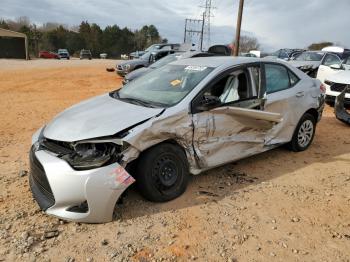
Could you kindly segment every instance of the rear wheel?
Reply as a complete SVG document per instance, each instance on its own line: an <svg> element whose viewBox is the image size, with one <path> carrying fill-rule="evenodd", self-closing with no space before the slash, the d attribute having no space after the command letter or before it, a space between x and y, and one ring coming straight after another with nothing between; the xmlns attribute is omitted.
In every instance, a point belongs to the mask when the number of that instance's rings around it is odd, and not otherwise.
<svg viewBox="0 0 350 262"><path fill-rule="evenodd" d="M182 194L186 189L189 176L187 159L183 149L176 145L169 143L163 143L152 148L144 152L139 159L137 166L137 176L136 180L137 186L141 194L148 200L156 202L165 202L176 198Z"/></svg>
<svg viewBox="0 0 350 262"><path fill-rule="evenodd" d="M307 149L311 144L313 140L315 134L316 126L316 120L311 114L307 113L303 115L303 116L300 120L294 133L291 141L289 144L289 148L294 151L297 152L303 151Z"/></svg>

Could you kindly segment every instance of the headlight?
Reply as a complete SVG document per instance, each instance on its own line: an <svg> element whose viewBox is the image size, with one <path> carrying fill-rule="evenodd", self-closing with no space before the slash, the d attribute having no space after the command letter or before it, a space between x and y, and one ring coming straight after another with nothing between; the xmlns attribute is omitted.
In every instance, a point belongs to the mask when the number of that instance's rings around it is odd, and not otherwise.
<svg viewBox="0 0 350 262"><path fill-rule="evenodd" d="M132 65L128 64L124 66L124 68L125 70L129 70L131 66Z"/></svg>
<svg viewBox="0 0 350 262"><path fill-rule="evenodd" d="M84 170L96 168L101 167L107 164L112 163L117 161L118 151L118 145L111 143L82 143L74 146L74 151L70 154L62 156L62 159L66 160L72 167L78 170Z"/></svg>

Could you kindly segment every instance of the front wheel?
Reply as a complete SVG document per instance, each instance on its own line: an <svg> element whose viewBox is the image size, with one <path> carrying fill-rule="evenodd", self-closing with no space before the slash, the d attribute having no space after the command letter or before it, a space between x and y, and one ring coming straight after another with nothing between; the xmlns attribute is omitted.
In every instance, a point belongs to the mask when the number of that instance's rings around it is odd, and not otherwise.
<svg viewBox="0 0 350 262"><path fill-rule="evenodd" d="M188 183L189 171L186 155L182 148L174 144L168 143L162 143L142 153L137 165L137 171L136 184L141 194L148 200L156 202L162 202L169 201L178 197L185 191Z"/></svg>
<svg viewBox="0 0 350 262"><path fill-rule="evenodd" d="M303 116L300 120L294 133L291 141L289 144L290 149L296 152L298 152L306 150L311 144L314 138L316 127L316 120L311 114L307 113L303 115Z"/></svg>

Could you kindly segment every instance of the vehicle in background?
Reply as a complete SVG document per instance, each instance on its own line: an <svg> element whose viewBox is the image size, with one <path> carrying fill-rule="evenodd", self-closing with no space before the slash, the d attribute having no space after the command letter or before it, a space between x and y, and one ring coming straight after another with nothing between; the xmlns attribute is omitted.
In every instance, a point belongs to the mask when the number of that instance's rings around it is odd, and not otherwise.
<svg viewBox="0 0 350 262"><path fill-rule="evenodd" d="M39 58L52 59L59 59L59 55L57 53L46 51L40 51L39 54Z"/></svg>
<svg viewBox="0 0 350 262"><path fill-rule="evenodd" d="M251 57L256 58L258 57L254 54L250 53L241 53L241 55L239 56L246 57Z"/></svg>
<svg viewBox="0 0 350 262"><path fill-rule="evenodd" d="M135 182L140 193L148 200L158 202L169 201L178 197L185 191L191 174L199 174L207 170L288 144L291 150L298 152L306 150L312 143L318 122L321 118L324 106L323 94L319 80L310 78L299 70L285 63L274 60L238 57L205 57L178 60L155 70L133 81L121 89L87 100L64 111L33 135L30 153L30 167L29 184L34 197L42 210L58 218L77 222L98 223L112 221L116 203L124 191Z"/></svg>
<svg viewBox="0 0 350 262"><path fill-rule="evenodd" d="M350 70L343 70L338 72L330 75L324 80L324 84L326 88L326 103L333 107L334 104L337 96L338 96L343 92L346 87L346 86L350 84ZM345 92L343 101L345 106L350 108L350 94L349 92Z"/></svg>
<svg viewBox="0 0 350 262"><path fill-rule="evenodd" d="M317 79L318 79L323 83L325 83L325 80L331 75L337 73L342 70L350 70L350 52L345 49L344 49L337 47L331 47L327 48L322 49L324 50L341 51L343 52L334 53L330 53L327 60L324 61L319 67L317 74Z"/></svg>
<svg viewBox="0 0 350 262"><path fill-rule="evenodd" d="M123 77L129 73L133 71L138 69L147 67L160 59L166 56L175 52L175 50L160 50L156 51L151 51L146 53L141 57L138 59L127 60L116 65L116 72L119 76Z"/></svg>
<svg viewBox="0 0 350 262"><path fill-rule="evenodd" d="M67 49L58 49L58 52L57 53L59 57L59 59L68 59L68 60L70 59L70 55Z"/></svg>
<svg viewBox="0 0 350 262"><path fill-rule="evenodd" d="M299 69L310 76L311 77L315 78L316 77L319 66L323 63L327 64L330 59L334 59L335 55L331 54L327 55L328 53L321 51L305 51L294 58L294 60L290 60L289 63L293 66Z"/></svg>
<svg viewBox="0 0 350 262"><path fill-rule="evenodd" d="M165 43L163 44L154 44L148 47L146 50L142 51L136 51L129 54L129 58L132 59L137 59L142 57L145 53L154 51L163 50L174 50L178 51L181 45L179 44L171 44Z"/></svg>
<svg viewBox="0 0 350 262"><path fill-rule="evenodd" d="M318 77L318 73L319 67L323 68L320 72L319 79L323 82L324 77L322 75L321 71L326 68L330 68L330 66L337 64L337 65L341 64L343 60L347 59L350 55L350 50L339 47L332 46L328 47L322 49L322 51L306 51L295 57L295 59L289 62L294 66L306 73L310 76L315 78Z"/></svg>
<svg viewBox="0 0 350 262"><path fill-rule="evenodd" d="M108 55L106 54L108 53L101 53L100 56L101 59L106 59Z"/></svg>
<svg viewBox="0 0 350 262"><path fill-rule="evenodd" d="M290 49L284 48L286 49L281 49L269 55L265 56L267 58L277 58L285 60L285 61L294 60L296 56L297 56L306 50L300 49Z"/></svg>
<svg viewBox="0 0 350 262"><path fill-rule="evenodd" d="M91 60L92 59L92 55L90 50L86 50L82 49L80 52L80 59L87 59Z"/></svg>
<svg viewBox="0 0 350 262"><path fill-rule="evenodd" d="M196 51L180 52L175 53L167 56L154 63L148 67L141 68L133 71L126 75L123 80L123 85L124 85L147 73L151 72L153 70L161 67L177 60L189 58L203 57L218 56L227 56L231 55L231 51L228 46L222 45L214 45L209 48L207 52Z"/></svg>
<svg viewBox="0 0 350 262"><path fill-rule="evenodd" d="M348 78L345 89L336 97L335 104L335 112L336 118L344 123L350 125L350 113L346 110L345 105L345 99L346 94L350 94L350 78Z"/></svg>
<svg viewBox="0 0 350 262"><path fill-rule="evenodd" d="M130 53L129 56L130 59L137 59L144 55L146 52L147 51L137 51Z"/></svg>

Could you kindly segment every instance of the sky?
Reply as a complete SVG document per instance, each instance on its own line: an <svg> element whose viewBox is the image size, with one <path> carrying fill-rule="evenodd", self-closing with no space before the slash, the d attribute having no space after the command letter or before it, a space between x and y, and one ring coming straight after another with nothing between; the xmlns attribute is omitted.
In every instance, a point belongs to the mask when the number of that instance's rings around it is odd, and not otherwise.
<svg viewBox="0 0 350 262"><path fill-rule="evenodd" d="M97 23L102 27L113 24L133 29L137 29L147 24L154 24L159 30L162 37L166 38L171 42L183 42L185 18L200 19L203 10L200 6L204 4L205 0L174 0L170 1L162 0L72 0L1 0L0 9L0 18L9 19L14 19L20 16L27 16L33 22L40 24L47 22L55 22L70 25L78 25L81 21L86 20L91 23ZM350 47L350 34L348 30L350 19L349 13L350 7L350 0L245 0L245 6L243 15L242 28L243 33L257 37L262 47L266 51L282 48L304 48L315 42L330 41L346 47ZM239 0L211 0L215 7L211 21L211 44L228 44L234 39Z"/></svg>

